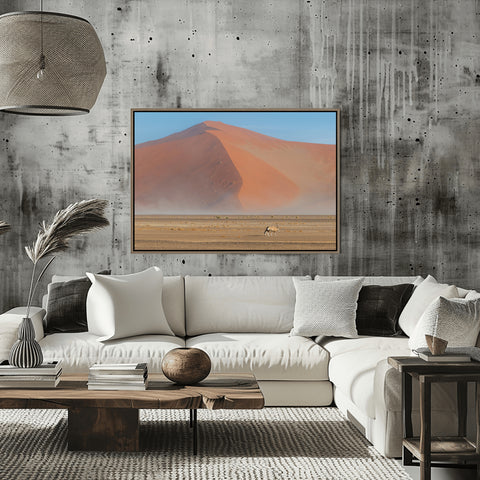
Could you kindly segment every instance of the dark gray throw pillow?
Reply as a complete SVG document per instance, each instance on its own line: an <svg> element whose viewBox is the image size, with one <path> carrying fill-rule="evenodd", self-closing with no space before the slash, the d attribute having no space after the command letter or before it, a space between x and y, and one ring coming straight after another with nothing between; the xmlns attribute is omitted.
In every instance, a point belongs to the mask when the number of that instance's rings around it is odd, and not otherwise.
<svg viewBox="0 0 480 480"><path fill-rule="evenodd" d="M414 284L398 284L400 285L387 286L371 285L361 287L357 304L356 319L356 326L359 335L384 336L395 336L402 333L398 323L399 318L402 311L409 299L414 289Z"/></svg>
<svg viewBox="0 0 480 480"><path fill-rule="evenodd" d="M47 313L45 319L45 334L60 333L71 333L84 332L88 331L86 312L86 300L88 291L91 286L91 281L85 277L64 282L52 283L48 285L48 290ZM110 270L100 271L99 274L110 275Z"/></svg>

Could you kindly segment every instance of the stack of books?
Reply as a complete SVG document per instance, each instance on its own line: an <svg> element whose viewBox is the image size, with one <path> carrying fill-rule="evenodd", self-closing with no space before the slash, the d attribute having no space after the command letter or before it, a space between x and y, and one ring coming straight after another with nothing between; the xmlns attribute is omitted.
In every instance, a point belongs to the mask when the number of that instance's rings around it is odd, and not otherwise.
<svg viewBox="0 0 480 480"><path fill-rule="evenodd" d="M425 361L433 363L464 363L472 361L470 355L464 354L448 354L446 353L438 355L434 355L429 351L427 352L419 352L418 356Z"/></svg>
<svg viewBox="0 0 480 480"><path fill-rule="evenodd" d="M62 371L62 360L44 363L36 368L21 368L10 365L5 361L0 363L0 388L10 388L14 389L25 388L37 389L48 388L54 388L58 385Z"/></svg>
<svg viewBox="0 0 480 480"><path fill-rule="evenodd" d="M91 366L89 370L88 385L88 390L146 390L148 383L148 370L146 362L136 364L95 364Z"/></svg>
<svg viewBox="0 0 480 480"><path fill-rule="evenodd" d="M425 361L435 363L463 363L470 362L473 360L480 361L480 348L474 347L447 347L445 353L438 355L433 355L428 348L420 348L415 351L419 357Z"/></svg>

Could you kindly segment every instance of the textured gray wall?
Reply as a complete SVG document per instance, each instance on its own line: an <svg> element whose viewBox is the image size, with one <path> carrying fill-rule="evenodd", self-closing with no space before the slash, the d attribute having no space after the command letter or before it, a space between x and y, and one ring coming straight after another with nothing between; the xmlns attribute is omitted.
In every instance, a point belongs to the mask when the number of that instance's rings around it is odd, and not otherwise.
<svg viewBox="0 0 480 480"><path fill-rule="evenodd" d="M92 21L106 50L108 74L96 105L88 116L64 118L34 118L0 114L1 135L0 158L0 217L13 224L13 231L0 239L1 309L24 303L30 268L22 247L35 238L39 220L50 219L55 211L71 202L96 196L109 199L112 227L72 243L72 248L57 258L51 273L77 273L109 267L116 273L137 271L151 264L159 265L166 274L431 274L463 286L480 287L479 163L480 123L480 4L474 0L346 0L342 1L290 0L196 0L74 1L47 0L45 9L80 15ZM341 254L228 254L142 255L130 253L130 107L332 107L341 109ZM38 9L35 1L2 1L0 11Z"/></svg>

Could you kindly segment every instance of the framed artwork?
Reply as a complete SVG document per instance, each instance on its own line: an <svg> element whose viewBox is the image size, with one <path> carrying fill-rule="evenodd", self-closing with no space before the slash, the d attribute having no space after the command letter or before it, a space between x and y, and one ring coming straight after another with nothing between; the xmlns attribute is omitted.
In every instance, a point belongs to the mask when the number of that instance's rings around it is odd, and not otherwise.
<svg viewBox="0 0 480 480"><path fill-rule="evenodd" d="M218 251L231 252L337 252L339 248L339 110L167 109L132 109L132 252Z"/></svg>

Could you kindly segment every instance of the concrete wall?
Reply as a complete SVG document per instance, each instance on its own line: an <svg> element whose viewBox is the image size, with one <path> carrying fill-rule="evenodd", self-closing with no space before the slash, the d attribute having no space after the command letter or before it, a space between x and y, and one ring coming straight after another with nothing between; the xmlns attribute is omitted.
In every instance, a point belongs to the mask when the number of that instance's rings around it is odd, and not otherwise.
<svg viewBox="0 0 480 480"><path fill-rule="evenodd" d="M479 192L480 86L480 4L474 0L328 0L253 0L134 0L70 1L48 0L46 9L84 16L95 26L106 52L108 74L96 105L88 116L64 118L35 118L0 114L0 187L1 191L0 218L13 224L13 231L0 238L1 309L25 302L30 266L22 247L35 238L39 220L50 220L55 211L73 201L93 197L109 199L112 227L73 242L71 249L57 258L50 273L77 273L109 267L116 273L138 271L151 264L159 265L166 274L371 274L427 274L465 286L480 287L480 198ZM341 109L341 254L187 254L130 254L130 107L182 107L332 107ZM38 1L2 1L0 11L38 9Z"/></svg>

